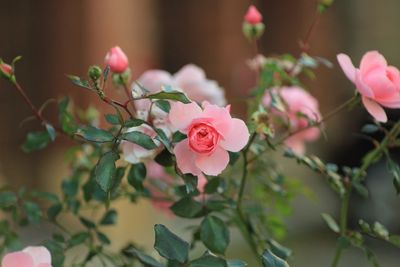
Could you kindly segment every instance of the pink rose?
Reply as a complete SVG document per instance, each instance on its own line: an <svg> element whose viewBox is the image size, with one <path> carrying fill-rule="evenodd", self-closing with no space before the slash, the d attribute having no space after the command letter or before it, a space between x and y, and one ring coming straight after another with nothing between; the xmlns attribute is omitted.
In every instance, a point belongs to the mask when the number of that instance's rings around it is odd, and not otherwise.
<svg viewBox="0 0 400 267"><path fill-rule="evenodd" d="M51 256L50 252L46 248L42 246L36 247L28 247L21 251L9 253L5 255L2 261L1 267L51 267Z"/></svg>
<svg viewBox="0 0 400 267"><path fill-rule="evenodd" d="M262 16L261 14L254 5L251 5L248 9L244 17L245 22L246 22L253 25L257 24L262 22Z"/></svg>
<svg viewBox="0 0 400 267"><path fill-rule="evenodd" d="M263 98L263 103L266 107L270 107L272 109L272 113L281 118L287 121L290 132L294 132L306 127L310 124L307 119L314 121L319 121L321 117L318 106L318 101L306 91L298 87L294 86L292 87L284 87L271 89L273 94L279 94L286 105L286 112L283 112L271 106L271 100L270 91L266 92ZM305 141L313 141L319 138L320 132L317 127L312 127L295 134L286 140L285 141L285 145L297 153L303 154L305 150Z"/></svg>
<svg viewBox="0 0 400 267"><path fill-rule="evenodd" d="M387 116L382 106L389 108L400 108L400 71L395 67L388 65L384 57L376 51L370 51L363 56L359 68L355 68L349 56L342 54L337 55L338 61L347 78L355 84L358 91L361 95L363 104L369 113L378 121L383 122L387 122Z"/></svg>
<svg viewBox="0 0 400 267"><path fill-rule="evenodd" d="M174 150L178 167L184 173L190 173L194 175L199 175L203 172L208 175L218 175L225 169L229 161L229 155L227 151L238 152L247 144L249 137L249 132L246 125L242 120L230 117L230 106L224 107L220 107L204 102L203 105L204 110L195 103L185 104L176 101L172 106L169 115L169 119L172 125L182 133L187 134L188 138L176 144Z"/></svg>
<svg viewBox="0 0 400 267"><path fill-rule="evenodd" d="M105 58L105 63L110 66L110 70L115 73L121 73L125 71L128 67L129 64L127 56L125 54L119 46L114 46L116 47L111 48L109 52L107 54Z"/></svg>

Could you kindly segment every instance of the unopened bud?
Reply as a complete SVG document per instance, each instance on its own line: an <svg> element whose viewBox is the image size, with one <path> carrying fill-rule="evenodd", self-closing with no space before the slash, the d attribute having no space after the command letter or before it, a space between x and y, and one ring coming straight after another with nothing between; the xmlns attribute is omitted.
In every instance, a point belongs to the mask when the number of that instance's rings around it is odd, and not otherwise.
<svg viewBox="0 0 400 267"><path fill-rule="evenodd" d="M94 66L90 66L88 72L88 76L89 76L91 80L95 82L96 81L100 78L102 74L102 70L101 69L99 66L93 65Z"/></svg>
<svg viewBox="0 0 400 267"><path fill-rule="evenodd" d="M13 72L13 69L11 65L4 63L0 61L0 72L1 76L2 76L9 79L11 76Z"/></svg>
<svg viewBox="0 0 400 267"><path fill-rule="evenodd" d="M109 67L110 65L110 70L115 73L122 73L128 69L129 64L127 56L125 54L120 47L117 46L110 49L105 58L105 62Z"/></svg>
<svg viewBox="0 0 400 267"><path fill-rule="evenodd" d="M118 87L121 86L128 85L130 81L131 77L131 70L128 68L125 72L121 73L114 73L112 76L112 80L114 85Z"/></svg>
<svg viewBox="0 0 400 267"><path fill-rule="evenodd" d="M244 21L242 29L243 33L248 40L250 41L254 41L259 39L262 35L263 34L265 29L265 25L263 23L253 24L252 24L245 22Z"/></svg>
<svg viewBox="0 0 400 267"><path fill-rule="evenodd" d="M251 5L248 9L244 17L244 21L250 24L254 25L258 24L262 22L262 18L263 18L261 14L254 5Z"/></svg>

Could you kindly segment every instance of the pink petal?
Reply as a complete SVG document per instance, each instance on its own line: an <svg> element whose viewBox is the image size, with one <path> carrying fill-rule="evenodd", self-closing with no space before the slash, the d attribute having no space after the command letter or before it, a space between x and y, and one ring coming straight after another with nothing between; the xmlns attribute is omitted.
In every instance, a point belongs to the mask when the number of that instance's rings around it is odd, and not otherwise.
<svg viewBox="0 0 400 267"><path fill-rule="evenodd" d="M140 82L143 86L146 89L153 93L156 92L160 91L164 85L173 85L173 82L171 74L163 70L149 70L147 71L146 71L139 77L138 82Z"/></svg>
<svg viewBox="0 0 400 267"><path fill-rule="evenodd" d="M217 147L214 151L214 152L208 155L202 154L198 154L195 162L198 168L207 175L217 176L218 175L226 168L229 162L229 155L227 151L219 147Z"/></svg>
<svg viewBox="0 0 400 267"><path fill-rule="evenodd" d="M371 70L367 75L363 76L362 77L363 82L372 90L375 98L383 98L392 95L395 91L396 93L396 88L393 82L389 80L389 79L386 74L386 70L384 69L374 69L376 70Z"/></svg>
<svg viewBox="0 0 400 267"><path fill-rule="evenodd" d="M340 66L347 77L348 79L354 83L355 83L355 75L356 69L353 64L349 56L345 54L342 53L337 55L337 59L339 63Z"/></svg>
<svg viewBox="0 0 400 267"><path fill-rule="evenodd" d="M205 72L199 67L193 64L189 64L184 66L174 75L175 82L179 88L183 89L187 83L200 82L206 79Z"/></svg>
<svg viewBox="0 0 400 267"><path fill-rule="evenodd" d="M230 106L224 107L219 107L215 105L212 105L207 102L203 102L203 106L204 110L202 116L204 118L208 118L213 119L211 123L219 133L223 136L228 135L230 131L231 127L231 122L232 118L230 114Z"/></svg>
<svg viewBox="0 0 400 267"><path fill-rule="evenodd" d="M362 101L365 107L370 114L378 121L383 122L387 122L387 118L386 114L384 110L379 104L372 100L366 97L362 97Z"/></svg>
<svg viewBox="0 0 400 267"><path fill-rule="evenodd" d="M24 249L23 252L27 253L31 256L33 260L35 265L37 265L41 263L51 264L51 255L47 248L43 246L29 246Z"/></svg>
<svg viewBox="0 0 400 267"><path fill-rule="evenodd" d="M250 134L248 129L244 121L234 118L232 120L231 118L231 123L229 131L225 131L224 135L219 144L223 148L229 151L235 152L239 151L245 147L249 139Z"/></svg>
<svg viewBox="0 0 400 267"><path fill-rule="evenodd" d="M359 91L361 95L370 98L375 98L374 93L369 87L363 80L361 76L361 72L358 70L356 70L356 73L355 82L357 90Z"/></svg>
<svg viewBox="0 0 400 267"><path fill-rule="evenodd" d="M4 267L35 267L32 257L27 253L23 252L14 252L12 253L6 254L2 261L1 266Z"/></svg>
<svg viewBox="0 0 400 267"><path fill-rule="evenodd" d="M377 102L383 106L389 108L400 108L400 94L399 92L395 92L394 94L385 98L381 99L375 99L376 101Z"/></svg>
<svg viewBox="0 0 400 267"><path fill-rule="evenodd" d="M169 120L172 125L181 132L186 133L187 127L191 124L192 120L201 116L202 114L202 109L195 103L184 104L180 102L174 102L171 106L171 107L169 115Z"/></svg>
<svg viewBox="0 0 400 267"><path fill-rule="evenodd" d="M195 161L197 154L194 152L190 150L189 146L188 139L186 139L176 144L174 149L174 153L176 157L177 165L183 174L190 173L194 175L199 175L201 174L201 170L196 166Z"/></svg>
<svg viewBox="0 0 400 267"><path fill-rule="evenodd" d="M375 51L369 51L362 57L360 65L360 70L363 76L368 74L368 72L377 68L381 68L386 69L387 65L387 61L386 60L379 52Z"/></svg>
<svg viewBox="0 0 400 267"><path fill-rule="evenodd" d="M35 267L52 267L51 264L46 263L42 263L37 266Z"/></svg>
<svg viewBox="0 0 400 267"><path fill-rule="evenodd" d="M291 137L285 141L285 146L289 148L294 152L299 155L303 155L305 152L305 144L303 140L300 140L294 137Z"/></svg>

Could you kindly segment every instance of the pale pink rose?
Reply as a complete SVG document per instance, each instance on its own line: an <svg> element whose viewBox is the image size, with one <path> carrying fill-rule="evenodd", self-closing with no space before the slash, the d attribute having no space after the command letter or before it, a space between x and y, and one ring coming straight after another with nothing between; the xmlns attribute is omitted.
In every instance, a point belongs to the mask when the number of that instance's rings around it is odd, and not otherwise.
<svg viewBox="0 0 400 267"><path fill-rule="evenodd" d="M371 115L378 121L383 122L387 122L387 116L382 106L389 108L400 108L400 72L396 67L388 66L387 62L383 56L375 50L368 52L362 57L359 68L355 68L349 56L342 54L337 55L338 61L347 78L355 84L358 91L361 95L364 106Z"/></svg>
<svg viewBox="0 0 400 267"><path fill-rule="evenodd" d="M6 75L8 76L12 74L12 67L8 64L4 63L0 63L0 71Z"/></svg>
<svg viewBox="0 0 400 267"><path fill-rule="evenodd" d="M269 90L266 92L263 98L263 102L264 106L271 108L273 114L282 118L288 122L289 131L294 132L306 127L310 124L307 119L317 122L321 119L318 102L315 98L306 91L298 87L294 86L292 87L271 88L273 94L279 94L286 105L286 112L281 111L271 106L271 98ZM320 130L316 127L314 127L301 131L285 140L285 145L290 148L296 153L303 154L305 150L305 141L313 141L319 138L320 134Z"/></svg>
<svg viewBox="0 0 400 267"><path fill-rule="evenodd" d="M225 169L229 161L229 156L228 151L237 152L244 148L248 141L249 137L249 132L246 125L242 120L230 117L230 106L224 107L220 107L204 102L203 105L204 111L197 103L184 104L176 101L171 107L169 115L169 119L172 125L182 133L187 134L188 138L176 144L174 148L177 164L182 173L190 173L194 175L200 175L202 172L208 175L218 175Z"/></svg>
<svg viewBox="0 0 400 267"><path fill-rule="evenodd" d="M46 248L42 246L36 247L28 247L21 251L9 253L5 255L2 261L1 267L51 267L51 256L50 252Z"/></svg>
<svg viewBox="0 0 400 267"><path fill-rule="evenodd" d="M210 80L207 79L204 70L193 64L189 64L182 67L178 72L174 74L174 82L175 86L185 92L190 99L198 103L202 103L203 101L207 101L212 104L220 106L226 105L226 101L224 92L222 88L220 88L216 81Z"/></svg>
<svg viewBox="0 0 400 267"><path fill-rule="evenodd" d="M121 144L123 155L124 160L130 163L135 164L140 162L144 162L150 159L154 158L159 150L159 148L149 150L142 147L134 143L127 141L122 141ZM137 127L133 127L129 128L126 132L130 132L137 131L145 134L151 137L157 145L161 145L158 140L154 139L157 135L155 131L148 125L143 124Z"/></svg>
<svg viewBox="0 0 400 267"><path fill-rule="evenodd" d="M105 63L109 66L111 71L115 73L121 73L125 71L128 68L129 64L128 59L126 55L119 46L114 46L116 47L111 48L109 52L107 54L105 58Z"/></svg>
<svg viewBox="0 0 400 267"><path fill-rule="evenodd" d="M262 16L261 14L254 5L251 5L248 9L244 17L245 22L246 22L253 25L257 24L262 22Z"/></svg>

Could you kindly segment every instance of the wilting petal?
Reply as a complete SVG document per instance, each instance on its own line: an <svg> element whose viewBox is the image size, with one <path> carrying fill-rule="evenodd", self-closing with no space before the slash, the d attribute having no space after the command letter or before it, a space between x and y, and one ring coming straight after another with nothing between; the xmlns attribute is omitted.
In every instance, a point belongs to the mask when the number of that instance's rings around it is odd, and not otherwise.
<svg viewBox="0 0 400 267"><path fill-rule="evenodd" d="M1 267L35 267L34 262L32 258L28 253L23 252L19 251L21 252L16 252L10 253L5 255L2 261Z"/></svg>
<svg viewBox="0 0 400 267"><path fill-rule="evenodd" d="M226 168L229 162L229 155L227 151L219 147L217 147L214 152L208 155L206 154L198 154L195 162L198 168L207 175L217 176L218 175Z"/></svg>
<svg viewBox="0 0 400 267"><path fill-rule="evenodd" d="M387 66L387 62L385 58L379 52L375 51L368 51L362 58L360 64L360 70L363 76L368 74L371 71L375 69L380 68L385 69Z"/></svg>
<svg viewBox="0 0 400 267"><path fill-rule="evenodd" d="M182 132L186 133L187 128L191 123L193 119L197 118L202 114L202 110L196 103L184 104L180 102L174 102L171 106L170 112L169 115L169 120L172 125L177 129Z"/></svg>
<svg viewBox="0 0 400 267"><path fill-rule="evenodd" d="M198 175L201 174L201 170L197 167L195 163L196 157L196 153L190 150L188 140L186 139L176 144L174 150L174 155L175 153L178 168L185 174L190 173L194 175Z"/></svg>
<svg viewBox="0 0 400 267"><path fill-rule="evenodd" d="M369 87L363 80L361 76L361 72L358 70L356 70L356 73L355 82L357 90L359 91L361 95L369 98L373 98L375 97L373 92Z"/></svg>
<svg viewBox="0 0 400 267"><path fill-rule="evenodd" d="M355 83L355 79L356 69L353 64L349 56L345 54L342 53L337 55L337 59L339 63L340 66L347 77L348 79L354 83Z"/></svg>
<svg viewBox="0 0 400 267"><path fill-rule="evenodd" d="M249 139L250 134L248 129L244 121L234 118L231 121L230 130L225 132L219 144L223 148L229 151L235 152L239 151L245 147Z"/></svg>
<svg viewBox="0 0 400 267"><path fill-rule="evenodd" d="M383 122L387 122L387 116L384 110L379 104L372 100L366 97L362 97L362 101L365 107L370 114L378 121Z"/></svg>

